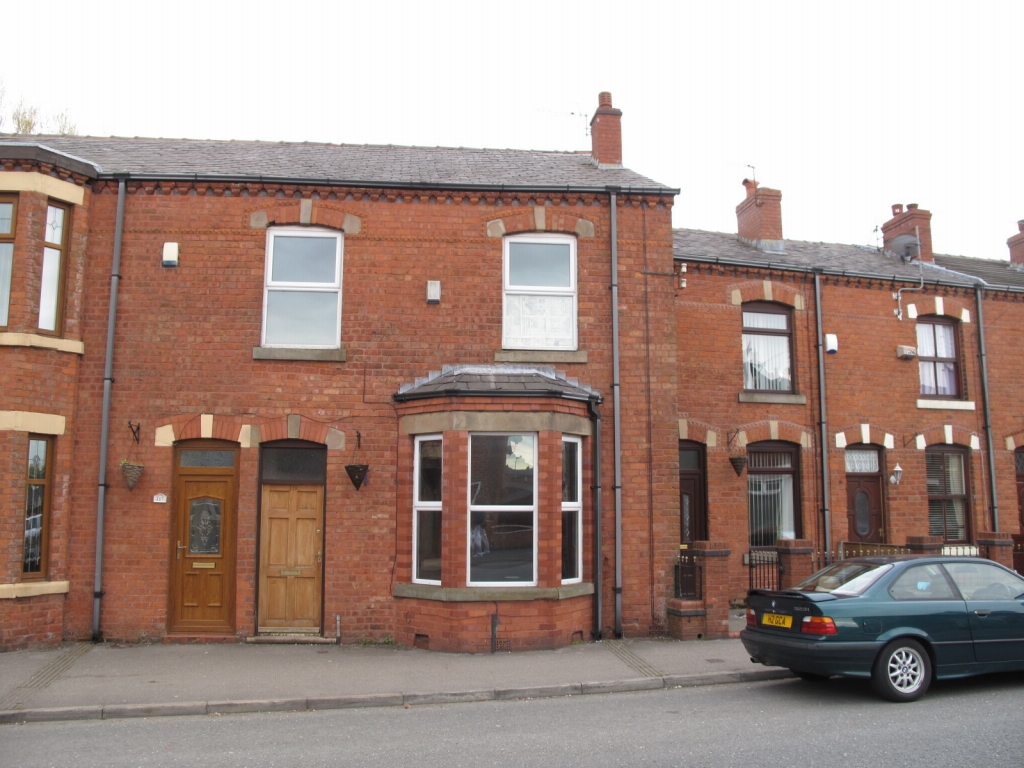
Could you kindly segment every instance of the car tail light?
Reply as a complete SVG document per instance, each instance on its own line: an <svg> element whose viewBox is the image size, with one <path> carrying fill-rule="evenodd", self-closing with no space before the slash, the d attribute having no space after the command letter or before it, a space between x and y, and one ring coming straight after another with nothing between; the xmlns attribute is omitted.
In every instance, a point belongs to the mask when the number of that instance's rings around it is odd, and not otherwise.
<svg viewBox="0 0 1024 768"><path fill-rule="evenodd" d="M757 620L755 610L752 608L748 608L746 612L746 624L749 626L757 626Z"/></svg>
<svg viewBox="0 0 1024 768"><path fill-rule="evenodd" d="M837 634L837 629L832 618L823 616L805 616L802 621L801 628L801 632L818 635L832 635Z"/></svg>

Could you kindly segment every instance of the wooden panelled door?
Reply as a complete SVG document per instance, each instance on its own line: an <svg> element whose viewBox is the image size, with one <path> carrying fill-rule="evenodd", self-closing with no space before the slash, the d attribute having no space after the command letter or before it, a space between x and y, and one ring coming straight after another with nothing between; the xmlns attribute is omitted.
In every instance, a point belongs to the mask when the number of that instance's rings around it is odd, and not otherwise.
<svg viewBox="0 0 1024 768"><path fill-rule="evenodd" d="M266 633L320 634L321 628L324 488L320 485L266 485L262 486L258 632Z"/></svg>
<svg viewBox="0 0 1024 768"><path fill-rule="evenodd" d="M228 444L204 443L177 446L171 560L169 633L186 633L235 634L235 576L237 485L237 448Z"/></svg>
<svg viewBox="0 0 1024 768"><path fill-rule="evenodd" d="M848 515L848 534L850 541L856 542L873 543L881 542L882 527L881 496L881 480L880 476L860 475L847 475Z"/></svg>

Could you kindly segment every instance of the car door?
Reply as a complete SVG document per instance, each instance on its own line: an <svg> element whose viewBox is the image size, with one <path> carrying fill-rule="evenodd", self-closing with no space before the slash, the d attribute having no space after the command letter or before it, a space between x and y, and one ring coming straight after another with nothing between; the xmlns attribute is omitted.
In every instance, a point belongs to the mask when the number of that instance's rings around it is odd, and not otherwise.
<svg viewBox="0 0 1024 768"><path fill-rule="evenodd" d="M935 652L936 668L952 674L958 665L967 665L974 661L971 633L964 600L957 594L939 565L935 563L923 563L906 567L887 589L893 601L887 615L882 616L881 627L882 633L913 628L925 633Z"/></svg>
<svg viewBox="0 0 1024 768"><path fill-rule="evenodd" d="M965 598L976 658L980 662L1024 662L1024 580L1016 574L991 563L969 560L959 562L949 562L944 566Z"/></svg>

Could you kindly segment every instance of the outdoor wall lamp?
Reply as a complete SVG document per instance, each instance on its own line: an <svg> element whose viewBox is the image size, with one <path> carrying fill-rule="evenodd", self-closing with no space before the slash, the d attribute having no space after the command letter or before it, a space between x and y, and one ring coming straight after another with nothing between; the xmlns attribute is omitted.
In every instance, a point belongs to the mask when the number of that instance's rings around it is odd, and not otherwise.
<svg viewBox="0 0 1024 768"><path fill-rule="evenodd" d="M903 471L899 464L897 463L889 480L890 484L899 485L902 477Z"/></svg>

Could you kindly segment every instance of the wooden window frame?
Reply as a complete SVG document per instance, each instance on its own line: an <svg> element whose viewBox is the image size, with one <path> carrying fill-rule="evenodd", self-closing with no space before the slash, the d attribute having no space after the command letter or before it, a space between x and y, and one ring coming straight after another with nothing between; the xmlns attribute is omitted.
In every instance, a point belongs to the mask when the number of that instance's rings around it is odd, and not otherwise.
<svg viewBox="0 0 1024 768"><path fill-rule="evenodd" d="M40 565L38 571L25 571L25 558L26 554L23 543L20 581L40 581L48 579L50 526L53 468L55 459L54 452L55 441L54 436L30 434L26 443L30 451L32 442L44 442L46 446L46 464L43 478L31 478L28 465L29 461L26 454L25 476L26 482L22 511L27 511L29 488L43 486L43 508L39 527L40 533ZM23 518L23 533L27 534L27 519Z"/></svg>
<svg viewBox="0 0 1024 768"><path fill-rule="evenodd" d="M17 227L18 205L18 195L0 195L0 204L12 204L11 227L10 233L0 233L0 245L10 245L12 253L11 273L8 277L8 281L6 286L0 284L0 295L6 290L7 314L6 318L0 316L0 328L5 328L9 325L10 319L10 300L13 282L13 253Z"/></svg>
<svg viewBox="0 0 1024 768"><path fill-rule="evenodd" d="M747 511L748 537L749 543L752 533L750 526L751 522L749 499L749 479L751 475L773 475L788 474L793 476L793 520L794 538L798 539L802 538L801 485L800 447L794 444L778 441L765 441L747 445L748 462L747 466L748 484L748 507ZM748 460L753 454L787 454L791 456L791 467L752 467L753 462ZM772 541L769 546L774 546L776 541ZM779 539L778 530L775 538ZM754 545L750 546L767 546L765 545Z"/></svg>
<svg viewBox="0 0 1024 768"><path fill-rule="evenodd" d="M65 277L67 268L70 234L72 223L72 209L70 205L54 200L48 200L46 216L48 221L50 207L64 212L64 218L62 228L62 242L56 243L46 239L46 227L44 223L43 240L43 258L40 262L40 280L38 310L36 324L36 333L43 335L58 337L63 336L65 289ZM60 259L57 280L54 313L54 329L46 329L41 326L43 306L43 267L46 249L52 249L58 251Z"/></svg>
<svg viewBox="0 0 1024 768"><path fill-rule="evenodd" d="M794 394L796 390L796 368L794 362L794 353L793 322L792 309L788 306L772 302L754 301L741 304L741 316L742 336L757 335L787 338L789 351L790 389L747 389L746 384L745 368L747 363L744 358L744 392L768 394ZM744 317L745 312L780 315L786 318L786 330L748 327Z"/></svg>
<svg viewBox="0 0 1024 768"><path fill-rule="evenodd" d="M929 315L917 317L917 328L922 325L935 326L947 326L953 328L953 335L954 352L953 357L923 356L920 352L920 346L918 342L918 353L919 371L921 363L931 364L936 383L936 391L938 380L935 367L939 363L951 363L953 367L953 378L956 388L956 393L937 393L927 394L923 392L923 383L920 379L919 373L919 397L923 399L950 400L965 399L966 391L962 377L961 353L962 349L960 323L954 319L937 315ZM932 332L934 342L934 330Z"/></svg>
<svg viewBox="0 0 1024 768"><path fill-rule="evenodd" d="M928 505L933 501L948 501L963 500L964 509L964 539L948 539L944 518L942 535L944 543L951 544L965 544L970 543L972 535L972 520L973 512L971 502L971 451L963 446L943 444L926 447L926 472L925 481ZM927 484L927 456L940 456L953 455L958 455L962 457L963 477L963 494L932 494ZM929 509L929 535L941 535L931 534L930 517L930 507ZM945 476L945 463L943 463L943 471Z"/></svg>

